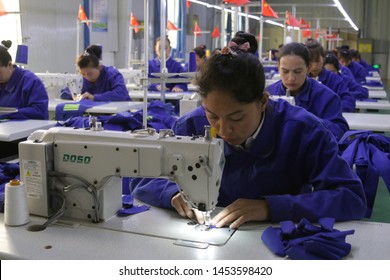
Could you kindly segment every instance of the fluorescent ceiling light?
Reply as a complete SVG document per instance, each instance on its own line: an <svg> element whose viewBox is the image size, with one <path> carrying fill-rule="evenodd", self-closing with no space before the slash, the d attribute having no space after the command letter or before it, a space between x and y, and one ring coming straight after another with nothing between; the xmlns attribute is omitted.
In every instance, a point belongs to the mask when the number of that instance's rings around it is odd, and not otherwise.
<svg viewBox="0 0 390 280"><path fill-rule="evenodd" d="M208 8L213 8L218 10L222 10L221 6L215 5L210 4L202 1L196 0L189 0L190 2L205 6ZM238 15L245 17L248 17L260 21L261 18L258 16L250 15L242 12L238 12ZM280 23L270 20L265 20L266 23L279 26L282 27L284 27L284 25ZM234 13L236 12L231 9L226 8L225 11L230 13Z"/></svg>
<svg viewBox="0 0 390 280"><path fill-rule="evenodd" d="M352 20L344 9L339 1L340 0L334 0L335 5L336 5L339 10L343 15L347 21L348 21L355 31L356 31L360 30L358 28Z"/></svg>

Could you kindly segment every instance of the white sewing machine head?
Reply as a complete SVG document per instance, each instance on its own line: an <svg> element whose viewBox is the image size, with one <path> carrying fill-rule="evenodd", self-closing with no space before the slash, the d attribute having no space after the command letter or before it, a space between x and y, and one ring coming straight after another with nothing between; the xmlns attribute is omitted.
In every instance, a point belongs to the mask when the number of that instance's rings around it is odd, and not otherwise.
<svg viewBox="0 0 390 280"><path fill-rule="evenodd" d="M176 182L188 201L189 206L204 211L212 211L216 206L224 163L223 144L222 140L209 137L196 138L192 137L175 136L170 133L143 133L138 133L111 131L103 131L92 129L80 129L55 127L48 130L39 130L35 132L26 141L19 143L20 172L22 180L26 186L30 214L48 217L53 214L51 208L50 192L54 191L59 192L65 197L66 206L64 217L95 221L105 221L114 215L122 207L122 177L135 177L168 178Z"/></svg>

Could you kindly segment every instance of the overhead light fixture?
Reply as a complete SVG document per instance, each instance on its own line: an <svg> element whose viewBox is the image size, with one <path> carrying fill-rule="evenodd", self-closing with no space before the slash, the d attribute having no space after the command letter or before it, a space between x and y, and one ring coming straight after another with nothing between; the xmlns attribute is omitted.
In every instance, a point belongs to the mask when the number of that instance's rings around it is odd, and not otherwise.
<svg viewBox="0 0 390 280"><path fill-rule="evenodd" d="M336 6L343 15L347 21L348 21L355 31L358 31L359 29L352 20L344 9L339 1L340 0L334 0L334 2Z"/></svg>
<svg viewBox="0 0 390 280"><path fill-rule="evenodd" d="M220 7L222 6L214 5L198 0L189 0L190 2L201 5L205 6L208 8L213 8L219 10L223 9ZM239 15L243 17L249 16L247 17L260 21L261 18L257 16L252 15L248 15L242 12L238 12L238 16ZM266 23L273 25L284 27L284 25L280 23L276 22L272 20L265 20ZM225 9L225 11L230 13L234 13L236 12L230 9Z"/></svg>

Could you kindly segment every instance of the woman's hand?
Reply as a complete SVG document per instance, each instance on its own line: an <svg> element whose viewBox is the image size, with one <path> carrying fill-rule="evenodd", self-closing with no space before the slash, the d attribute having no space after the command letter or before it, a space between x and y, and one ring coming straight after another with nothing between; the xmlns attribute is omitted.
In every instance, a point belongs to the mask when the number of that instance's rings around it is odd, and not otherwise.
<svg viewBox="0 0 390 280"><path fill-rule="evenodd" d="M268 205L266 201L267 200L238 199L236 201L229 205L219 213L212 219L211 224L218 227L222 227L230 223L230 228L237 228L244 223L250 221L265 221L270 219L270 215Z"/></svg>
<svg viewBox="0 0 390 280"><path fill-rule="evenodd" d="M171 204L182 217L187 217L191 219L195 217L199 224L204 224L204 218L203 213L197 210L191 210L188 206L186 202L184 200L180 192L179 191L171 200Z"/></svg>
<svg viewBox="0 0 390 280"><path fill-rule="evenodd" d="M179 87L173 87L172 90L172 92L183 92L183 89Z"/></svg>
<svg viewBox="0 0 390 280"><path fill-rule="evenodd" d="M93 102L94 98L94 95L89 93L90 92L86 92L82 94L81 93L81 98L79 99L85 99L92 100Z"/></svg>

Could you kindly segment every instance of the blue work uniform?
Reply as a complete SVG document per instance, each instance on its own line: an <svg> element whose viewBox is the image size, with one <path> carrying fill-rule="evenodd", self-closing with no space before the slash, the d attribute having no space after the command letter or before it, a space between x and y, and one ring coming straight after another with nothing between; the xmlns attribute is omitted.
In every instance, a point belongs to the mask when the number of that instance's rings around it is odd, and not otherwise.
<svg viewBox="0 0 390 280"><path fill-rule="evenodd" d="M367 77L368 75L368 71L362 66L358 63L354 61L350 61L352 62L347 66L351 71L354 76L356 81L359 83L365 82L366 75Z"/></svg>
<svg viewBox="0 0 390 280"><path fill-rule="evenodd" d="M368 72L373 71L377 71L373 66L369 64L364 60L360 59L360 60L359 64L363 66Z"/></svg>
<svg viewBox="0 0 390 280"><path fill-rule="evenodd" d="M340 69L339 71L344 75L342 76L346 76L350 78L351 79L355 80L355 78L352 72L348 67L344 66L341 64L339 64Z"/></svg>
<svg viewBox="0 0 390 280"><path fill-rule="evenodd" d="M94 95L94 101L100 102L101 101L130 101L130 99L123 76L115 67L102 65L101 68L100 74L96 82L89 82L87 79L83 78L83 84L81 92L82 93L88 92Z"/></svg>
<svg viewBox="0 0 390 280"><path fill-rule="evenodd" d="M323 67L323 68L318 77L318 81L330 88L332 90L339 95L341 101L342 107L342 112L355 112L356 106L356 100L346 85L341 77L334 73L330 71L329 71Z"/></svg>
<svg viewBox="0 0 390 280"><path fill-rule="evenodd" d="M185 72L184 68L182 67L180 63L169 57L166 61L166 67L168 71L168 73L181 73ZM149 72L148 77L151 78L156 78L158 77L152 75L152 73L159 73L161 72L160 67L161 64L159 59L156 56L156 58L149 60ZM188 88L187 83L166 83L166 86L170 92L174 87L178 87L180 88L184 91L188 91ZM150 83L148 87L149 91L158 91L157 86L161 83Z"/></svg>
<svg viewBox="0 0 390 280"><path fill-rule="evenodd" d="M345 84L349 89L349 91L356 100L363 100L368 98L369 94L369 92L367 88L363 87L361 83L356 82L353 76L345 75L340 71L337 75L339 75L343 80L343 81ZM346 70L347 68L349 72L349 70L347 67Z"/></svg>
<svg viewBox="0 0 390 280"><path fill-rule="evenodd" d="M308 76L301 90L295 97L295 104L306 109L308 111L323 120L332 133L333 133L337 140L341 138L345 132L349 130L349 127L347 122L342 115L341 102L339 96L326 86L309 77ZM281 80L275 83L274 83L267 87L268 92L273 95L279 95L283 96L286 95L286 89Z"/></svg>
<svg viewBox="0 0 390 280"><path fill-rule="evenodd" d="M13 107L18 108L18 112L0 115L0 119L48 119L48 94L42 82L35 74L30 71L26 70L14 65L14 70L8 82L6 83L0 83L0 107Z"/></svg>
<svg viewBox="0 0 390 280"><path fill-rule="evenodd" d="M338 221L360 219L365 215L366 203L362 182L348 165L339 155L337 141L321 120L300 107L294 106L283 100L275 101L269 100L265 111L263 124L253 143L248 149L241 151L226 143L224 144L225 162L218 199L218 206L226 207L239 198L248 199L265 199L269 206L272 222L278 222L286 220L298 221L303 218L316 222L320 217L333 217ZM171 199L178 191L178 187L172 182L161 179L139 179L135 181L136 187L132 189L135 196L143 201L161 207L171 207ZM179 118L178 123L184 123ZM191 119L185 116L186 121Z"/></svg>

